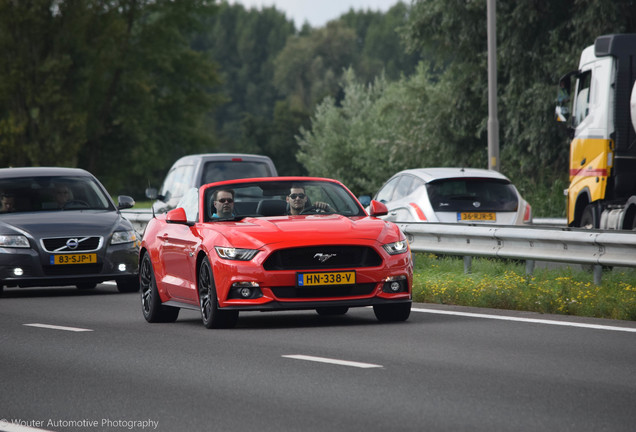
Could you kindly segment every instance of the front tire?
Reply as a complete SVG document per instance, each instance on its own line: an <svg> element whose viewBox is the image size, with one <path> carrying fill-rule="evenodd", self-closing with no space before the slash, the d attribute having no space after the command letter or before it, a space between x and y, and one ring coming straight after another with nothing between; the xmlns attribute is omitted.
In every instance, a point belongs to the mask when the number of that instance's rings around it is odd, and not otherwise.
<svg viewBox="0 0 636 432"><path fill-rule="evenodd" d="M238 311L230 311L220 310L218 306L218 299L212 271L208 258L206 256L203 260L199 268L197 284L198 285L199 299L202 321L205 327L209 329L216 328L231 328L235 327L238 320Z"/></svg>
<svg viewBox="0 0 636 432"><path fill-rule="evenodd" d="M373 307L374 313L377 319L381 322L397 322L406 321L410 315L411 307L411 302L406 303L387 304L379 305L374 305Z"/></svg>
<svg viewBox="0 0 636 432"><path fill-rule="evenodd" d="M160 296L157 289L154 272L149 254L147 253L143 255L140 271L141 302L143 315L147 322L153 323L166 322L173 322L177 320L180 309L178 308L162 305Z"/></svg>

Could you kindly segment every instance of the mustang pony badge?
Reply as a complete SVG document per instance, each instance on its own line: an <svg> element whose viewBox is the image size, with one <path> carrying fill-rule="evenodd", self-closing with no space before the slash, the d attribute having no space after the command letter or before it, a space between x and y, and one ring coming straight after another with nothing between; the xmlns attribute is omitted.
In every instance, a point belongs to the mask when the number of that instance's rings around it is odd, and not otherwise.
<svg viewBox="0 0 636 432"><path fill-rule="evenodd" d="M316 258L322 263L326 262L329 259L337 255L335 254L330 254L316 253L314 256L314 258Z"/></svg>

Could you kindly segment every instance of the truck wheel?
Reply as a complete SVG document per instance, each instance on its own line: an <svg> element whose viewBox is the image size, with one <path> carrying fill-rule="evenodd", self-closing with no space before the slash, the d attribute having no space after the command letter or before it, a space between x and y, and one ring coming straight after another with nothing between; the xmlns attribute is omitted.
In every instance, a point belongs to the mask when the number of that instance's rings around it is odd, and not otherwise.
<svg viewBox="0 0 636 432"><path fill-rule="evenodd" d="M593 205L587 205L584 209L581 217L580 226L582 228L589 229L593 229L598 228L598 223L595 208Z"/></svg>

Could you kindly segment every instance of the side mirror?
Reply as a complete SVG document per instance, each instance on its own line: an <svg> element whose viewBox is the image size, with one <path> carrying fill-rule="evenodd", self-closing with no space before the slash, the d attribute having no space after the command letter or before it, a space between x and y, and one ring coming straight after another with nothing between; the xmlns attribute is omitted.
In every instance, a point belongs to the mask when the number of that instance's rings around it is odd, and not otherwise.
<svg viewBox="0 0 636 432"><path fill-rule="evenodd" d="M179 207L179 208L174 209L167 212L166 219L167 223L185 224L189 224L188 223L185 211L183 208Z"/></svg>
<svg viewBox="0 0 636 432"><path fill-rule="evenodd" d="M135 205L135 201L132 197L123 195L119 195L118 198L118 209L127 209L132 207Z"/></svg>
<svg viewBox="0 0 636 432"><path fill-rule="evenodd" d="M156 188L155 188L150 187L145 189L145 196L149 199L153 200L157 199L158 195L158 192Z"/></svg>
<svg viewBox="0 0 636 432"><path fill-rule="evenodd" d="M371 200L369 207L369 212L370 216L374 216L374 217L386 215L388 214L388 209L385 204L375 200Z"/></svg>
<svg viewBox="0 0 636 432"><path fill-rule="evenodd" d="M358 198L358 199L361 204L365 207L369 206L371 201L371 197L368 195L363 195Z"/></svg>
<svg viewBox="0 0 636 432"><path fill-rule="evenodd" d="M564 106L556 106L555 111L555 118L557 122L567 122L569 118L569 111L568 107Z"/></svg>

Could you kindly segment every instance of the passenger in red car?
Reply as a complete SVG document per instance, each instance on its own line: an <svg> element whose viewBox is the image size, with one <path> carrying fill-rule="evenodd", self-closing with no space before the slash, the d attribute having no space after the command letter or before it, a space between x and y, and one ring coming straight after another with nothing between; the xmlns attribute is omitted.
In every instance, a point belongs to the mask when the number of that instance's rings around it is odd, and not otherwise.
<svg viewBox="0 0 636 432"><path fill-rule="evenodd" d="M215 211L212 217L217 218L227 218L233 216L234 204L234 190L217 190L214 195L214 203Z"/></svg>
<svg viewBox="0 0 636 432"><path fill-rule="evenodd" d="M289 205L289 215L299 215L306 208L308 199L305 190L302 186L292 186L290 189L290 194L286 198ZM327 211L331 211L330 207L327 203L323 202L316 202L311 206L319 209Z"/></svg>

